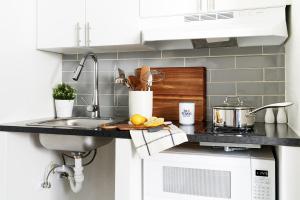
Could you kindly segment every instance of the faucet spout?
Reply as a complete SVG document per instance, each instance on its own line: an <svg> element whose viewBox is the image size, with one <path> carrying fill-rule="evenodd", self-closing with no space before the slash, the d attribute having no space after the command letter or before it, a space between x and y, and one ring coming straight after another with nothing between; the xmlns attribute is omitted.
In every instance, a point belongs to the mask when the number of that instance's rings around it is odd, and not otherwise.
<svg viewBox="0 0 300 200"><path fill-rule="evenodd" d="M78 81L81 74L81 72L85 65L86 60L87 60L90 56L93 61L94 65L94 79L93 84L94 82L93 95L93 100L92 105L87 106L87 111L91 112L92 114L91 118L100 118L100 109L99 105L98 88L98 62L96 54L89 52L82 58L78 66L74 72L74 74L72 78L74 81Z"/></svg>

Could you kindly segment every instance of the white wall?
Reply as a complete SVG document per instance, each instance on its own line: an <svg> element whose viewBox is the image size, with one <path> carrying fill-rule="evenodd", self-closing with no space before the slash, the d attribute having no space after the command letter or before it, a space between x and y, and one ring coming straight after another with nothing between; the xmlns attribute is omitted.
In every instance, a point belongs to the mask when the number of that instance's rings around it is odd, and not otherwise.
<svg viewBox="0 0 300 200"><path fill-rule="evenodd" d="M0 105L0 122L24 120L31 118L38 118L52 115L51 87L60 80L60 76L61 56L35 51L35 0L22 1L11 0L1 2L0 13L0 30L1 34L0 41L1 46L0 51L0 92L1 96ZM28 134L14 134L0 132L0 139L0 199L6 200L29 199L59 199L59 194L53 191L49 192L44 192L39 189L38 184L43 174L44 167L52 160L56 159L56 155L37 146L32 136Z"/></svg>
<svg viewBox="0 0 300 200"><path fill-rule="evenodd" d="M0 12L0 96L0 123L53 116L53 110L51 94L51 88L57 83L61 81L61 55L42 52L35 50L36 42L36 34L35 29L36 17L35 0L28 0L24 1L16 0L1 1ZM26 199L37 200L41 199L46 200L68 200L83 199L94 200L98 199L109 200L113 199L114 183L114 143L104 147L97 157L94 163L85 169L86 177L83 191L76 196L70 191L68 185L63 183L63 181L52 177L52 188L49 190L41 190L40 185L45 167L53 160L58 160L57 154L46 150L40 147L35 135L24 133L8 133L0 132L0 200L17 200Z"/></svg>
<svg viewBox="0 0 300 200"><path fill-rule="evenodd" d="M300 42L300 25L299 21L300 17L300 3L298 0L294 0L292 6L290 20L291 20L289 25L290 29L289 33L290 35L289 39L286 45L286 100L290 101L295 103L295 105L289 109L289 125L300 135L300 69L300 50L299 46ZM279 187L279 194L280 200L300 200L300 192L299 188L300 184L300 148L288 147L279 147L277 152L279 160L279 180L280 178Z"/></svg>

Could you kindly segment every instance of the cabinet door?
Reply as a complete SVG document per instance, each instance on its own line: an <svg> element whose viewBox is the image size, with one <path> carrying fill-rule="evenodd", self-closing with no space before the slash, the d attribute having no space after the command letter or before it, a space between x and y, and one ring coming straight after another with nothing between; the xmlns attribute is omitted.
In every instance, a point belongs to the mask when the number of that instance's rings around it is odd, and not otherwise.
<svg viewBox="0 0 300 200"><path fill-rule="evenodd" d="M89 27L88 34L87 42L87 46L102 46L121 45L125 45L140 44L139 16L139 0L86 0L86 22Z"/></svg>
<svg viewBox="0 0 300 200"><path fill-rule="evenodd" d="M84 27L85 14L84 10L85 6L85 0L37 0L37 47L40 49L49 48L68 47L72 47L84 45ZM78 41L81 40L81 42Z"/></svg>
<svg viewBox="0 0 300 200"><path fill-rule="evenodd" d="M202 1L204 0L140 0L140 9L141 17L147 17L164 16L177 15L190 14L197 13L201 11Z"/></svg>

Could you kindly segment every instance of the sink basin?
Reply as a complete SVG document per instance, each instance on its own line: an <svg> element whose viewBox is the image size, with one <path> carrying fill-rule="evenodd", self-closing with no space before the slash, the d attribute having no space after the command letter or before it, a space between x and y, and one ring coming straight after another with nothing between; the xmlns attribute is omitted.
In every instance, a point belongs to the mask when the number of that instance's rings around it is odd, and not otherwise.
<svg viewBox="0 0 300 200"><path fill-rule="evenodd" d="M114 139L112 138L99 137L87 136L63 135L64 134L45 134L39 133L39 140L42 146L50 150L68 151L75 152L87 152L110 143ZM91 129L95 129L101 125L101 124L113 122L113 119L103 119L81 118L65 118L61 119L57 119L35 122L27 125L33 126L52 127L62 128Z"/></svg>

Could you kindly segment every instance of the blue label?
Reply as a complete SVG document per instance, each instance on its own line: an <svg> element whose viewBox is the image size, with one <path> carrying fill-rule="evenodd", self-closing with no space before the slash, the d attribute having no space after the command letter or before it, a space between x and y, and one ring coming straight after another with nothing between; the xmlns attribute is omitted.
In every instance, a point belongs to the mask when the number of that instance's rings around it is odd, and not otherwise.
<svg viewBox="0 0 300 200"><path fill-rule="evenodd" d="M185 109L181 112L184 118L185 117L190 117L192 114L190 110L186 109Z"/></svg>

